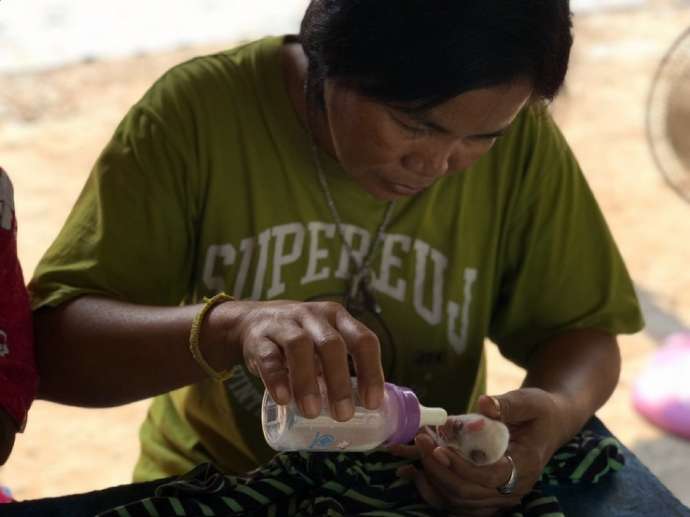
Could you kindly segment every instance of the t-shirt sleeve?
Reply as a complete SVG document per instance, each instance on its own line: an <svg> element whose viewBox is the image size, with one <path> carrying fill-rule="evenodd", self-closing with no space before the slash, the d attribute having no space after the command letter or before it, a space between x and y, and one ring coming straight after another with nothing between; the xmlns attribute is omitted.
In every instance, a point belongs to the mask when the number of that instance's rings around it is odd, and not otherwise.
<svg viewBox="0 0 690 517"><path fill-rule="evenodd" d="M636 332L643 327L643 321L631 279L602 214L572 152L557 127L546 113L532 114L528 122L528 138L522 143L529 148L516 200L503 237L500 289L494 307L489 335L506 357L524 367L536 345L569 330L590 328L605 331L613 335Z"/></svg>
<svg viewBox="0 0 690 517"><path fill-rule="evenodd" d="M196 123L187 93L189 82L183 69L173 69L161 78L127 114L96 162L79 197L59 234L38 265L30 285L33 308L57 305L84 294L100 295L142 304L175 305L182 301L188 288L194 261L194 230L198 212L200 186L197 144L194 131Z"/></svg>

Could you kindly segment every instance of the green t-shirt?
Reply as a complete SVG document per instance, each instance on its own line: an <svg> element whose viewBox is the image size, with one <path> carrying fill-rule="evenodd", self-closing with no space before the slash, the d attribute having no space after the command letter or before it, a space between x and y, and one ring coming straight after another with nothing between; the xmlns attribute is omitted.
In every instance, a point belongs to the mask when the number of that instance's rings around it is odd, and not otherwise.
<svg viewBox="0 0 690 517"><path fill-rule="evenodd" d="M97 294L141 304L170 306L196 302L223 289L238 298L302 300L344 292L351 265L318 182L308 137L290 103L283 78L279 50L283 38L268 38L228 51L191 60L168 71L128 113L97 162L63 230L39 264L31 285L34 307L56 305L83 294ZM569 148L548 115L526 108L503 138L469 170L441 179L421 194L397 202L380 251L373 260L374 291L390 336L384 340L383 359L387 380L413 388L425 405L446 407L450 413L462 413L484 388L484 339L489 336L511 360L523 366L536 344L568 329L597 328L616 334L640 330L642 321L632 283L594 199ZM235 367L233 377L224 384L209 380L156 397L141 430L142 454L134 476L137 481L182 473L201 461L212 461L228 472L244 472L273 454L263 440L259 417L263 385L242 367ZM387 205L360 189L332 158L324 154L320 157L350 244L357 255L367 249Z"/></svg>

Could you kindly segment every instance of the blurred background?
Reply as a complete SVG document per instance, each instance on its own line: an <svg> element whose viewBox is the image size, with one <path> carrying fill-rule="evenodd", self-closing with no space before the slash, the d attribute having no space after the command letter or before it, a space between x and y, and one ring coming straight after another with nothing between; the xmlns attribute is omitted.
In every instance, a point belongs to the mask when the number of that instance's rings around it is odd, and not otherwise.
<svg viewBox="0 0 690 517"><path fill-rule="evenodd" d="M199 54L213 52L260 35L296 32L306 0L145 0L28 0L0 0L0 162L14 181L19 231L19 252L27 281L40 257L61 226L97 156L125 112L160 74L175 64ZM598 415L685 504L690 506L690 442L666 434L634 412L630 390L667 335L690 328L690 204L670 188L652 159L645 133L645 111L652 78L660 60L677 36L690 25L690 2L683 0L573 0L576 42L566 87L551 109L577 155L614 234L640 294L648 324L644 333L620 338L624 361L619 389ZM26 432L20 436L8 464L0 470L0 484L9 485L17 499L37 498L91 490L128 482L138 449L138 428L148 406L147 400L114 409L86 410L37 401L32 407ZM501 358L489 343L490 392L506 391L520 384L521 372ZM690 140L690 126L680 133Z"/></svg>

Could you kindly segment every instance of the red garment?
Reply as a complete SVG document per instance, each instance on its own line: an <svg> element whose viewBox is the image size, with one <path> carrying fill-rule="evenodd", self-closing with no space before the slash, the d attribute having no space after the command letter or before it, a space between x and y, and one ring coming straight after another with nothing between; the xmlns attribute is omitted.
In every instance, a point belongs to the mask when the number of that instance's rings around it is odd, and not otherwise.
<svg viewBox="0 0 690 517"><path fill-rule="evenodd" d="M17 255L17 242L16 237L17 225L14 212L13 187L7 175L0 167L0 405L17 423L19 430L24 430L27 412L36 394L38 381L33 346L33 336L30 303Z"/></svg>

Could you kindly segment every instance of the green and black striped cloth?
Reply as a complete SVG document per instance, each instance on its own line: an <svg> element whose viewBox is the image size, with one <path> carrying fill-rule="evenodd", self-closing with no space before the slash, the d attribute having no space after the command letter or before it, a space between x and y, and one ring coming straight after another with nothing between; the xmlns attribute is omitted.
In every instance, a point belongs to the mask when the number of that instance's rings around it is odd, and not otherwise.
<svg viewBox="0 0 690 517"><path fill-rule="evenodd" d="M446 515L423 502L411 481L399 479L395 473L398 468L410 462L381 451L368 453L279 453L268 463L244 476L225 475L210 463L200 465L183 476L156 488L154 495L102 513L98 517L124 517L213 516L300 517L315 516L338 517L357 515L375 517L430 517ZM543 494L539 488L545 484L596 483L604 476L623 467L624 461L619 443L613 437L604 437L584 430L556 453L546 467L537 485L512 512L512 517L558 517L563 515L558 499Z"/></svg>

